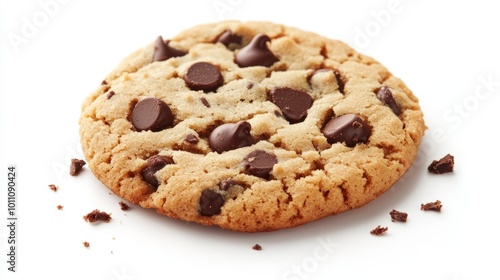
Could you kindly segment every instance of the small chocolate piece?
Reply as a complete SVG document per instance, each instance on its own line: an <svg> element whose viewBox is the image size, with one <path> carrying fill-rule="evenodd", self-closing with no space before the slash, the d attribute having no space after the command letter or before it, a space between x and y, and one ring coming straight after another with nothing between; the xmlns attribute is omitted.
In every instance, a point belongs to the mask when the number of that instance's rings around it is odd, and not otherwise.
<svg viewBox="0 0 500 280"><path fill-rule="evenodd" d="M74 159L71 159L70 171L70 175L72 176L76 176L81 170L86 163L84 160L78 159L72 158Z"/></svg>
<svg viewBox="0 0 500 280"><path fill-rule="evenodd" d="M111 220L111 218L110 214L101 211L97 209L96 209L84 216L82 217L86 220L85 221L92 223L99 221L103 221L107 223Z"/></svg>
<svg viewBox="0 0 500 280"><path fill-rule="evenodd" d="M281 110L285 118L291 123L295 123L302 122L306 118L307 114L307 110L311 107L313 103L313 99L309 94L305 92L292 89L288 87L277 87L272 90L270 94L271 103L272 102L278 106Z"/></svg>
<svg viewBox="0 0 500 280"><path fill-rule="evenodd" d="M120 208L122 211L127 211L129 208L130 210L130 206L124 202L122 201L119 202Z"/></svg>
<svg viewBox="0 0 500 280"><path fill-rule="evenodd" d="M371 231L369 232L373 235L375 235L379 236L385 233L386 231L387 233L388 227L381 227L380 225L378 226L374 229Z"/></svg>
<svg viewBox="0 0 500 280"><path fill-rule="evenodd" d="M57 208L59 210L63 210L64 206L60 205L58 205Z"/></svg>
<svg viewBox="0 0 500 280"><path fill-rule="evenodd" d="M403 212L400 212L394 209L390 212L390 214L392 222L396 221L405 222L407 221L408 214Z"/></svg>
<svg viewBox="0 0 500 280"><path fill-rule="evenodd" d="M175 164L174 163L173 159L167 156L157 155L155 155L149 158L148 158L146 162L146 166L144 167L140 173L145 181L148 183L152 186L156 188L158 187L160 183L158 181L155 176L155 173L167 165L171 164Z"/></svg>
<svg viewBox="0 0 500 280"><path fill-rule="evenodd" d="M81 243L83 244L83 246L87 248L90 246L90 243L86 241L85 241Z"/></svg>
<svg viewBox="0 0 500 280"><path fill-rule="evenodd" d="M446 173L453 172L454 168L454 156L448 154L439 160L434 160L428 167L428 171L435 174L441 174Z"/></svg>
<svg viewBox="0 0 500 280"><path fill-rule="evenodd" d="M53 184L49 184L48 186L52 191L56 192L58 189L58 187L57 186Z"/></svg>
<svg viewBox="0 0 500 280"><path fill-rule="evenodd" d="M266 152L262 150L255 150L249 154L244 158L243 163L244 169L248 171L252 175L266 179L268 179L270 175L269 173L272 171L273 167L277 162L276 156L272 154Z"/></svg>
<svg viewBox="0 0 500 280"><path fill-rule="evenodd" d="M196 136L192 134L188 134L184 139L184 141L185 141L191 144L196 144L200 141L199 140Z"/></svg>
<svg viewBox="0 0 500 280"><path fill-rule="evenodd" d="M236 185L238 185L242 184L232 179L226 179L218 183L218 186L221 191L227 191L232 187Z"/></svg>
<svg viewBox="0 0 500 280"><path fill-rule="evenodd" d="M354 114L348 114L333 118L323 127L322 132L327 139L330 144L333 144L339 142L344 142L349 147L354 147L358 143L366 143L371 134L371 128L358 116Z"/></svg>
<svg viewBox="0 0 500 280"><path fill-rule="evenodd" d="M106 96L108 100L114 95L115 95L115 92L113 91L109 91Z"/></svg>
<svg viewBox="0 0 500 280"><path fill-rule="evenodd" d="M271 41L268 35L262 34L257 34L248 45L243 48L236 54L235 61L236 64L241 67L262 66L268 67L272 65L279 60L269 49L266 43Z"/></svg>
<svg viewBox="0 0 500 280"><path fill-rule="evenodd" d="M107 85L108 84L106 80L103 80L101 83L101 85Z"/></svg>
<svg viewBox="0 0 500 280"><path fill-rule="evenodd" d="M345 84L344 79L343 79L341 74L340 71L336 70L334 70L334 74L337 81L338 87L339 92L343 94L344 94L344 90Z"/></svg>
<svg viewBox="0 0 500 280"><path fill-rule="evenodd" d="M231 30L226 30L218 36L215 42L219 42L223 44L227 47L231 44L235 44L240 45L242 41L242 37L233 33Z"/></svg>
<svg viewBox="0 0 500 280"><path fill-rule="evenodd" d="M218 153L223 153L221 152L232 150L243 147L253 145L255 141L250 133L251 127L250 123L244 121L240 121L237 123L229 123L221 125L217 127L213 130L209 136L209 146Z"/></svg>
<svg viewBox="0 0 500 280"><path fill-rule="evenodd" d="M223 196L219 193L215 191L209 189L205 189L202 193L200 197L199 204L199 213L204 216L213 216L219 214L220 214L221 210L222 205L223 207L224 201Z"/></svg>
<svg viewBox="0 0 500 280"><path fill-rule="evenodd" d="M257 250L258 251L262 250L262 246L258 244L255 244L252 248L253 250Z"/></svg>
<svg viewBox="0 0 500 280"><path fill-rule="evenodd" d="M397 103L396 102L391 91L390 91L389 87L385 86L382 86L376 93L377 98L384 104L390 108L391 108L394 113L394 114L399 115L401 114L401 110Z"/></svg>
<svg viewBox="0 0 500 280"><path fill-rule="evenodd" d="M149 130L155 132L160 131L168 127L173 123L174 117L171 110L167 104L158 98L150 97L151 98L146 98L138 102L134 107L132 111L132 123L138 131Z"/></svg>
<svg viewBox="0 0 500 280"><path fill-rule="evenodd" d="M215 91L218 88L223 84L223 78L220 71L218 67L210 63L206 62L198 62L191 65L187 72L183 77L188 87L193 90L202 90L205 92Z"/></svg>
<svg viewBox="0 0 500 280"><path fill-rule="evenodd" d="M183 56L187 54L187 52L169 46L170 40L168 40L164 41L162 37L160 36L156 39L154 49L153 63L155 61L163 61L173 57Z"/></svg>
<svg viewBox="0 0 500 280"><path fill-rule="evenodd" d="M211 106L207 99L204 97L200 97L200 101L202 102L205 107L210 108Z"/></svg>
<svg viewBox="0 0 500 280"><path fill-rule="evenodd" d="M441 201L437 200L434 202L427 203L425 204L421 204L421 210L426 211L432 211L441 212L441 210L442 206Z"/></svg>

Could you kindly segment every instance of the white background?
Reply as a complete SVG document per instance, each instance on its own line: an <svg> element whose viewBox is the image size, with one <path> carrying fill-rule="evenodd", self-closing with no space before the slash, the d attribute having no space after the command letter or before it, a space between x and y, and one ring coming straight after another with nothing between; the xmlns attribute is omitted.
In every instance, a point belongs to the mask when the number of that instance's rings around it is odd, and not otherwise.
<svg viewBox="0 0 500 280"><path fill-rule="evenodd" d="M0 96L1 145L0 194L0 263L1 279L101 279L112 280L185 279L418 279L440 280L500 279L499 263L500 241L499 235L500 187L498 181L500 80L499 1L411 1L407 0L351 1L262 1L238 0L174 1L95 1L57 0L1 1ZM395 75L402 78L420 99L428 127L418 159L408 175L380 198L360 209L323 219L298 228L268 233L245 234L175 221L135 206L125 213L118 208L119 198L113 195L85 168L77 178L68 175L69 158L80 157L78 119L82 101L126 55L162 35L166 38L196 24L218 21L223 19L266 20L297 27L342 40L383 63ZM17 166L17 253L16 274L7 270L7 165ZM455 155L456 166L454 174L432 175L426 171L427 165L448 153ZM88 224L81 217L95 208L113 213L110 224ZM443 203L442 213L420 211L420 204L438 199ZM407 224L390 222L389 212L394 208L409 213ZM389 226L386 236L372 236L368 232L378 225ZM52 193L47 184L56 184L60 190ZM263 247L262 251L251 250L257 242ZM90 248L83 248L82 241L90 241ZM57 210L56 205L64 205L64 210Z"/></svg>

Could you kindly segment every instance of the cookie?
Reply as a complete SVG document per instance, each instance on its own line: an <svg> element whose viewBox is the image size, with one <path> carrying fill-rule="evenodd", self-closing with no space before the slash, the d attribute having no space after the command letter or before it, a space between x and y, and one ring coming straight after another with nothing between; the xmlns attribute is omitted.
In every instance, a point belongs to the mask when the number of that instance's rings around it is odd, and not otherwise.
<svg viewBox="0 0 500 280"><path fill-rule="evenodd" d="M81 143L89 167L99 180L121 198L173 218L245 232L269 231L298 226L327 216L363 206L389 189L411 166L426 128L417 99L404 83L374 59L359 53L344 43L294 28L268 22L249 22L225 21L193 27L167 40L160 36L122 61L83 103L80 124Z"/></svg>

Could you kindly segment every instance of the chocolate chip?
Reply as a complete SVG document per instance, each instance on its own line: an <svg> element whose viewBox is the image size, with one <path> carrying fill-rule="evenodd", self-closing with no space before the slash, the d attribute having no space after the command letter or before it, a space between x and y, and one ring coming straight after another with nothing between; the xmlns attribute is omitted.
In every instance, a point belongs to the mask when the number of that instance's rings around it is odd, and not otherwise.
<svg viewBox="0 0 500 280"><path fill-rule="evenodd" d="M279 60L269 49L266 42L270 42L270 38L264 34L259 34L254 37L250 43L239 51L236 55L235 62L238 66L242 67L259 66L263 66L268 67L272 65Z"/></svg>
<svg viewBox="0 0 500 280"><path fill-rule="evenodd" d="M453 172L454 166L454 158L452 155L448 154L439 160L434 160L428 167L428 171L435 174L441 174L446 173Z"/></svg>
<svg viewBox="0 0 500 280"><path fill-rule="evenodd" d="M76 176L81 170L86 163L84 160L74 158L72 159L71 160L70 171L70 175L72 176Z"/></svg>
<svg viewBox="0 0 500 280"><path fill-rule="evenodd" d="M229 123L221 125L214 129L209 136L209 146L214 150L219 153L251 145L255 143L255 141L250 133L251 127L250 123L245 121L241 121L237 123Z"/></svg>
<svg viewBox="0 0 500 280"><path fill-rule="evenodd" d="M204 216L213 216L219 214L224 203L224 199L223 196L215 191L209 189L205 189L202 193L199 200L199 213Z"/></svg>
<svg viewBox="0 0 500 280"><path fill-rule="evenodd" d="M258 244L255 244L252 248L253 250L257 250L258 251L262 250L262 246Z"/></svg>
<svg viewBox="0 0 500 280"><path fill-rule="evenodd" d="M401 111L400 107L399 107L394 98L392 93L388 87L386 86L382 86L376 93L377 98L384 104L391 108L395 115L400 115Z"/></svg>
<svg viewBox="0 0 500 280"><path fill-rule="evenodd" d="M205 106L208 108L212 107L211 106L207 99L204 97L200 97L200 100L203 104Z"/></svg>
<svg viewBox="0 0 500 280"><path fill-rule="evenodd" d="M115 95L115 92L113 91L109 91L106 96L108 100L113 96Z"/></svg>
<svg viewBox="0 0 500 280"><path fill-rule="evenodd" d="M216 40L216 42L219 42L223 44L227 47L231 44L235 44L240 45L242 41L242 37L231 32L233 31L230 30L226 30L218 36Z"/></svg>
<svg viewBox="0 0 500 280"><path fill-rule="evenodd" d="M188 134L184 139L184 141L185 141L191 144L196 144L200 141L199 140L196 136L192 134Z"/></svg>
<svg viewBox="0 0 500 280"><path fill-rule="evenodd" d="M339 70L334 70L334 74L337 81L338 87L339 92L343 94L344 94L344 91L345 83Z"/></svg>
<svg viewBox="0 0 500 280"><path fill-rule="evenodd" d="M371 130L369 126L358 116L354 114L347 114L341 116L332 118L327 124L323 127L322 132L327 139L330 144L340 142L344 142L349 147L354 147L358 143L366 143L368 139L371 134Z"/></svg>
<svg viewBox="0 0 500 280"><path fill-rule="evenodd" d="M138 131L149 130L156 132L164 129L172 124L174 119L173 115L168 105L160 99L151 97L152 98L147 98L140 101L135 105L132 111L132 123Z"/></svg>
<svg viewBox="0 0 500 280"><path fill-rule="evenodd" d="M157 155L155 155L149 158L148 158L146 162L146 166L142 169L140 173L144 180L152 186L156 188L159 186L159 183L155 176L155 173L167 165L172 164L174 163L173 159L167 156Z"/></svg>
<svg viewBox="0 0 500 280"><path fill-rule="evenodd" d="M218 183L218 186L221 191L227 191L232 187L236 185L238 185L242 184L232 179L226 179Z"/></svg>
<svg viewBox="0 0 500 280"><path fill-rule="evenodd" d="M275 88L271 91L270 96L271 101L278 106L281 110L285 118L291 123L295 123L302 122L306 118L307 114L307 110L311 107L313 103L313 99L308 93L301 91L296 90L286 87L278 87L280 88Z"/></svg>
<svg viewBox="0 0 500 280"><path fill-rule="evenodd" d="M262 150L255 150L246 156L243 161L243 165L245 169L252 175L266 179L268 179L271 171L272 171L273 167L277 162L276 156L272 154L266 152Z"/></svg>
<svg viewBox="0 0 500 280"><path fill-rule="evenodd" d="M187 52L169 46L170 40L168 40L164 41L162 37L160 36L156 39L154 49L153 63L155 61L163 61L173 57L183 56L187 54Z"/></svg>
<svg viewBox="0 0 500 280"><path fill-rule="evenodd" d="M187 72L183 77L186 83L190 89L195 90L202 90L206 92L214 91L223 84L223 78L220 71L217 66L207 62L197 62L190 66Z"/></svg>

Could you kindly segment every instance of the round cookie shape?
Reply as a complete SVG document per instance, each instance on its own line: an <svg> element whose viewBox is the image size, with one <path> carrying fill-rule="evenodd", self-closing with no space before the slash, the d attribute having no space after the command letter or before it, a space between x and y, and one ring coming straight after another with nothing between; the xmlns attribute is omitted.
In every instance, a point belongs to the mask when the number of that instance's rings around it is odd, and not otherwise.
<svg viewBox="0 0 500 280"><path fill-rule="evenodd" d="M403 82L377 61L356 51L344 43L309 32L269 22L224 21L191 27L166 40L159 36L124 59L84 101L79 122L81 143L88 165L96 177L119 197L172 218L244 232L270 231L294 227L365 205L391 188L413 163L426 127L418 100Z"/></svg>

